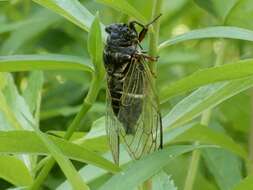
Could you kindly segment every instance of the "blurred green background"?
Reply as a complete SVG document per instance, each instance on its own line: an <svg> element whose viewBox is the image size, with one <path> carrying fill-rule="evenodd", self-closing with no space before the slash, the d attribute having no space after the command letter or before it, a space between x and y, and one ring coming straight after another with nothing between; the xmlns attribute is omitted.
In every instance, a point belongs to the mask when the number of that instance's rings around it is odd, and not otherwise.
<svg viewBox="0 0 253 190"><path fill-rule="evenodd" d="M88 33L61 16L29 0L14 0L0 1L0 62L3 56L39 54L39 55L58 54L78 57L85 62L90 63L90 57L87 49ZM13 72L12 76L18 92L25 100L36 101L29 93L29 85L40 80L44 81L41 95L40 114L39 119L41 131L51 134L59 135L61 131L65 131L79 110L91 84L91 77L89 73L81 71L61 70L52 70L40 72ZM253 2L249 0L163 0L161 23L159 43L193 30L216 26L233 26L253 30ZM224 54L221 59L223 64L234 63L240 60L248 59L253 57L253 47L252 42L233 39L223 40L219 38L212 39L208 39L188 41L164 48L159 53L159 60L157 64L157 87L160 92L174 82L201 69L213 67L221 50L221 45L224 49ZM222 149L204 149L200 160L193 190L233 190L243 178L252 174L253 170L249 165L248 160L226 150ZM253 151L248 152L253 146L249 142L253 109L252 105L253 95L250 89L242 92L230 98L222 100L219 105L212 110L209 127L219 134L223 134L241 148L248 153L248 159ZM79 129L80 133L75 133L75 138L83 137L85 133L89 132L92 126L97 124L105 114L105 94L106 84L104 80L96 102L82 120ZM93 0L82 0L81 3L94 15L99 12L100 21L105 25L117 22L127 22L135 18ZM191 154L189 153L173 160L163 169L173 182L175 187L179 190L184 189L185 180L190 163ZM55 166L41 189L55 189L64 182L65 178L59 167ZM151 20L153 5L153 0L128 0L127 2L138 10L147 20ZM186 96L190 93L184 93L173 97L161 105L162 116L166 115ZM5 118L4 114L0 113L0 129L4 131L12 130ZM5 189L13 187L12 181L2 177L0 172L0 189ZM95 189L109 179L109 174L91 182L91 186ZM199 141L202 137L194 136L179 140L174 144L189 144L193 141ZM99 144L99 154L106 152L108 148L107 144ZM83 168L86 164L78 162L73 162L77 169ZM148 38L143 43L144 50L149 48ZM198 122L200 118L192 118L194 122ZM0 88L3 84L3 79L0 83ZM34 113L36 108L30 108ZM245 190L253 189L248 186ZM92 150L97 149L92 146Z"/></svg>

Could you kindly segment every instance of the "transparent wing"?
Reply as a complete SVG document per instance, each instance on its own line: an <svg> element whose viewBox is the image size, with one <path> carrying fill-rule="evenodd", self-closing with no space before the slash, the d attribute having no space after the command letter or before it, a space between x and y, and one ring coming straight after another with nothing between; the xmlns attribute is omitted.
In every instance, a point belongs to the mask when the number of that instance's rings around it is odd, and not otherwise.
<svg viewBox="0 0 253 190"><path fill-rule="evenodd" d="M152 84L150 78L151 77L149 69L144 62L134 62L129 69L123 87L123 91L121 99L121 103L122 105L120 109L118 118L122 123L127 121L127 125L119 128L120 135L131 157L135 159L138 159L147 154L157 149L162 146L162 129L161 116L159 110L159 103ZM126 127L129 127L128 133ZM126 118L121 120L121 117Z"/></svg>
<svg viewBox="0 0 253 190"><path fill-rule="evenodd" d="M109 90L107 88L107 99L106 122L106 131L108 138L109 143L113 157L115 163L118 164L119 164L119 146L120 142L119 135L119 127L120 123L119 122L115 116L112 109L111 104L111 98Z"/></svg>

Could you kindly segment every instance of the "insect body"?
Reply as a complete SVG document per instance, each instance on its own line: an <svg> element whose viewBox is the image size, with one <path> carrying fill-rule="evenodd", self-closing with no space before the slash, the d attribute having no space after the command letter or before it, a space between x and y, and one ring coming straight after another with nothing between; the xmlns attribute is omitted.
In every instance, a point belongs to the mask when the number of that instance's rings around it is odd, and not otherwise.
<svg viewBox="0 0 253 190"><path fill-rule="evenodd" d="M140 50L140 43L144 38L148 30L148 26L154 22L160 15L146 26L134 21L127 24L114 24L107 26L105 30L108 34L107 40L103 55L104 63L107 74L107 83L108 87L107 98L107 104L106 130L109 137L109 141L115 162L118 163L119 159L119 143L121 137L126 145L128 151L133 158L137 159L146 154L157 149L162 146L162 127L161 118L158 107L159 106L155 92L150 79L151 75L149 69L146 64L147 60L155 61L156 59L144 53ZM139 34L135 27L136 24L140 25L143 28Z"/></svg>

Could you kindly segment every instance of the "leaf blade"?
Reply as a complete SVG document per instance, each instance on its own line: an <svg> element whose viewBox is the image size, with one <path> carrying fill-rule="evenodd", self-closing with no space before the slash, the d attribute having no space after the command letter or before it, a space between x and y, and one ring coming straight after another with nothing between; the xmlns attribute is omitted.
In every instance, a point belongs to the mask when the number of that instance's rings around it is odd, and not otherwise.
<svg viewBox="0 0 253 190"><path fill-rule="evenodd" d="M191 40L195 40L213 38L225 38L242 40L249 41L253 41L253 32L250 30L242 28L237 27L223 26L218 26L216 27L210 27L202 29L193 30L187 33L180 35L161 43L159 46L159 50L161 50L169 46L177 44L183 42Z"/></svg>
<svg viewBox="0 0 253 190"><path fill-rule="evenodd" d="M33 180L31 175L28 169L22 161L14 156L2 155L0 157L0 177L4 179L17 186L27 186L31 185Z"/></svg>
<svg viewBox="0 0 253 190"><path fill-rule="evenodd" d="M114 176L103 185L99 190L119 189L124 190L132 189L134 188L153 175L158 172L166 165L167 165L170 160L184 153L191 151L196 148L200 148L201 147L187 146L174 146L172 147L166 148L160 151L150 154L144 158L135 162L129 167L118 174Z"/></svg>
<svg viewBox="0 0 253 190"><path fill-rule="evenodd" d="M120 11L132 17L137 19L139 21L143 23L147 23L147 19L137 10L131 5L126 1L124 0L97 0L95 1L106 5L113 8L118 11Z"/></svg>
<svg viewBox="0 0 253 190"><path fill-rule="evenodd" d="M45 146L33 131L10 131L8 132L0 132L0 153L7 153L20 154L24 153L33 154L44 155L48 155L49 153ZM50 137L51 141L52 141L59 147L66 157L68 157L72 159L90 164L95 165L111 172L116 172L120 169L112 163L90 151L80 146L64 140L54 137Z"/></svg>
<svg viewBox="0 0 253 190"><path fill-rule="evenodd" d="M64 17L76 25L83 29L87 31L89 31L90 26L94 16L84 7L82 6L80 2L76 0L69 1L63 0L65 1L57 0L32 0L35 2L51 10Z"/></svg>
<svg viewBox="0 0 253 190"><path fill-rule="evenodd" d="M227 82L219 83L212 85L205 86L200 88L185 98L176 105L163 119L163 123L166 129L168 127L172 128L177 126L182 125L198 116L204 111L208 109L212 108L229 98L251 87L253 82L253 77L248 77L248 78Z"/></svg>
<svg viewBox="0 0 253 190"><path fill-rule="evenodd" d="M186 92L195 88L208 84L222 81L242 78L250 76L253 74L253 59L248 59L250 60L246 60L240 61L236 63L228 64L216 67L209 68L201 70L198 71L188 76L173 83L167 87L162 90L161 95L161 102L164 102L173 96L179 94L183 92Z"/></svg>
<svg viewBox="0 0 253 190"><path fill-rule="evenodd" d="M57 69L64 70L81 70L91 72L93 71L93 67L89 64L89 61L83 61L82 58L74 56L61 55L53 54L50 54L46 55L22 55L4 56L0 56L0 72L14 72L21 71L42 70L59 70Z"/></svg>
<svg viewBox="0 0 253 190"><path fill-rule="evenodd" d="M104 76L103 59L102 54L103 56L103 42L101 30L98 14L97 14L93 22L92 23L88 37L88 51L90 56L92 60L92 62L95 68L95 70L99 76L99 78L102 78Z"/></svg>

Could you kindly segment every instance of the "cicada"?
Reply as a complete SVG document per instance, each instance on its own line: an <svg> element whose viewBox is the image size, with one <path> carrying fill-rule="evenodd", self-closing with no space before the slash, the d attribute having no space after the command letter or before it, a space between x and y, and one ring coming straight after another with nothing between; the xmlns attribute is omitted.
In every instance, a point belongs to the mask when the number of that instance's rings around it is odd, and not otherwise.
<svg viewBox="0 0 253 190"><path fill-rule="evenodd" d="M104 64L107 75L107 102L106 125L106 130L109 140L109 142L114 160L118 165L119 161L119 157L120 141L122 140L128 152L133 159L138 159L145 155L162 147L162 126L161 115L159 111L159 105L154 86L151 79L153 74L151 73L147 64L150 61L156 61L157 57L150 56L143 51L140 44L147 34L149 26L160 17L160 15L149 23L144 25L136 21L133 21L128 24L122 23L117 23L109 25L105 29L108 35L105 47L103 53ZM141 27L141 31L137 32L136 24Z"/></svg>

